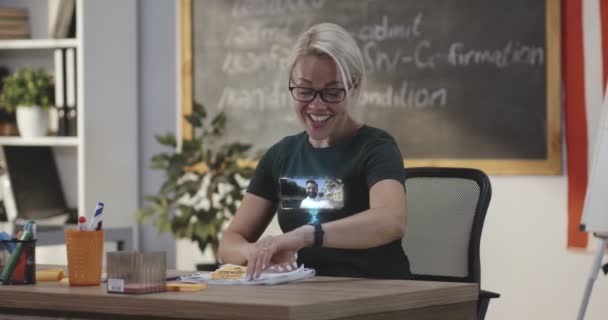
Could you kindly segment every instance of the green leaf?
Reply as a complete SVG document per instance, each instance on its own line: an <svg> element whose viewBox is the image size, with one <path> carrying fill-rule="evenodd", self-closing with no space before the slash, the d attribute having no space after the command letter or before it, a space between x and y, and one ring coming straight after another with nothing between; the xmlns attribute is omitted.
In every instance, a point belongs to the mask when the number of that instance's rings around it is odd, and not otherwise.
<svg viewBox="0 0 608 320"><path fill-rule="evenodd" d="M206 248L209 243L206 239L201 239L196 237L192 239L195 241L197 241L199 249L201 253L205 252Z"/></svg>
<svg viewBox="0 0 608 320"><path fill-rule="evenodd" d="M187 231L188 227L189 228L192 215L192 208L185 206L181 206L177 209L181 212L178 216L177 214L172 217L171 226L173 233L180 237L191 238Z"/></svg>
<svg viewBox="0 0 608 320"><path fill-rule="evenodd" d="M193 208L189 206L183 205L178 206L178 208L182 213L181 217L182 216L185 220L187 217L187 222L189 222L191 218L191 216L195 213Z"/></svg>
<svg viewBox="0 0 608 320"><path fill-rule="evenodd" d="M169 155L164 153L160 153L153 156L150 160L151 165L150 166L151 169L155 169L159 170L164 169L168 164L170 157Z"/></svg>
<svg viewBox="0 0 608 320"><path fill-rule="evenodd" d="M236 142L238 143L232 143L223 145L220 149L224 151L229 157L236 157L243 158L245 153L250 150L252 146L250 144L240 143Z"/></svg>
<svg viewBox="0 0 608 320"><path fill-rule="evenodd" d="M198 102L194 102L193 105L193 114L195 114L197 116L202 119L205 119L207 115L207 113L206 109L203 104Z"/></svg>
<svg viewBox="0 0 608 320"><path fill-rule="evenodd" d="M193 114L189 114L184 117L193 127L198 128L202 127L202 120L199 115Z"/></svg>
<svg viewBox="0 0 608 320"><path fill-rule="evenodd" d="M219 112L214 118L211 123L213 130L213 134L217 136L220 136L224 134L226 124L227 120L226 116L224 112Z"/></svg>
<svg viewBox="0 0 608 320"><path fill-rule="evenodd" d="M195 181L188 181L183 183L177 188L176 193L180 195L187 194L192 197L193 196L198 192L201 186L201 182L199 177L199 179Z"/></svg>
<svg viewBox="0 0 608 320"><path fill-rule="evenodd" d="M194 230L195 225L191 224L188 224L183 231L183 238L185 238L192 239L194 233L193 229Z"/></svg>
<svg viewBox="0 0 608 320"><path fill-rule="evenodd" d="M214 225L212 224L205 224L199 223L196 228L195 231L196 236L202 239L213 239L217 237L217 231Z"/></svg>
<svg viewBox="0 0 608 320"><path fill-rule="evenodd" d="M177 145L176 139L175 135L171 133L168 133L164 135L155 135L156 140L159 144L175 148Z"/></svg>
<svg viewBox="0 0 608 320"><path fill-rule="evenodd" d="M177 181L173 180L166 180L162 185L160 191L161 194L167 194L173 192L176 188Z"/></svg>
<svg viewBox="0 0 608 320"><path fill-rule="evenodd" d="M147 223L152 217L154 212L155 211L149 208L145 210L140 209L136 211L135 216L136 221L139 221L143 223Z"/></svg>
<svg viewBox="0 0 608 320"><path fill-rule="evenodd" d="M157 204L160 204L162 201L163 197L159 195L148 195L144 197L145 201L150 202Z"/></svg>
<svg viewBox="0 0 608 320"><path fill-rule="evenodd" d="M164 233L172 231L171 230L171 222L169 221L168 210L164 209L161 209L154 223L156 225L157 229L160 233Z"/></svg>
<svg viewBox="0 0 608 320"><path fill-rule="evenodd" d="M162 162L167 161L170 159L170 155L166 153L159 153L154 155L153 155L150 160L152 162Z"/></svg>
<svg viewBox="0 0 608 320"><path fill-rule="evenodd" d="M182 152L185 153L190 153L198 151L199 147L200 148L201 143L202 142L197 139L190 139L192 140L187 140L183 141L182 148Z"/></svg>

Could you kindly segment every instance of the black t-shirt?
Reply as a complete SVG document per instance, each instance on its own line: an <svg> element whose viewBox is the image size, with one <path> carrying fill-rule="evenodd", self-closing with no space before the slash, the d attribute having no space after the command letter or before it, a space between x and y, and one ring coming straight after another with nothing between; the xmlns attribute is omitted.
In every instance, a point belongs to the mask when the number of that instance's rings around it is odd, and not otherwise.
<svg viewBox="0 0 608 320"><path fill-rule="evenodd" d="M369 190L376 182L386 179L398 180L403 186L405 180L402 156L393 137L384 131L368 126L363 126L349 139L327 148L315 148L311 145L305 132L284 138L268 150L259 163L247 191L275 203L278 209L278 222L283 232L287 232L316 220L322 223L347 217L369 209ZM385 245L367 249L304 248L298 252L298 262L316 270L318 275L331 276L405 279L410 277L409 262L402 249L400 240L396 240Z"/></svg>

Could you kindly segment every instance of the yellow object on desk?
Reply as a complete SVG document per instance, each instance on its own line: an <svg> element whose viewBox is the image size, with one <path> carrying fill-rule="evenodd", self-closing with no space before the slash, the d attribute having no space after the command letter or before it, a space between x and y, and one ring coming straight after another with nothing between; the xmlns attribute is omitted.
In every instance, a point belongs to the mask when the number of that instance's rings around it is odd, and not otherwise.
<svg viewBox="0 0 608 320"><path fill-rule="evenodd" d="M59 268L51 268L53 269L37 270L36 273L36 281L59 281L63 279L64 278L64 274L63 269Z"/></svg>
<svg viewBox="0 0 608 320"><path fill-rule="evenodd" d="M199 291L204 290L208 288L207 284L203 283L198 284L184 283L170 283L166 284L166 290L169 291L191 292Z"/></svg>

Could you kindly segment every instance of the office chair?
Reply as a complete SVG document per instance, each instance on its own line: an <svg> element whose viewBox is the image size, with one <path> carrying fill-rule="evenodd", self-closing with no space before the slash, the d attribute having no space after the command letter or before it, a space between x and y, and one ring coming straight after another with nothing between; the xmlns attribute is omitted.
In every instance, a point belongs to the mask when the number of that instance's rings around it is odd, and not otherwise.
<svg viewBox="0 0 608 320"><path fill-rule="evenodd" d="M491 197L491 183L486 174L480 170L463 168L419 167L419 168L405 168L408 212L408 221L406 233L402 241L402 246L409 259L414 280L465 282L480 284L480 240L485 217ZM483 320L491 298L498 298L500 294L481 290L477 306L477 319Z"/></svg>

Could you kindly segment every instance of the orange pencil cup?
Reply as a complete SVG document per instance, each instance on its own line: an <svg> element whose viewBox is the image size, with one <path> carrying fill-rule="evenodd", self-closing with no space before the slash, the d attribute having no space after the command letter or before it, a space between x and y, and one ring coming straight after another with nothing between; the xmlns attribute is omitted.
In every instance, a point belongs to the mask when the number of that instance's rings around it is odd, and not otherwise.
<svg viewBox="0 0 608 320"><path fill-rule="evenodd" d="M65 235L68 263L68 275L70 286L93 286L100 285L102 272L102 263L104 240L104 230L91 231L65 230Z"/></svg>

